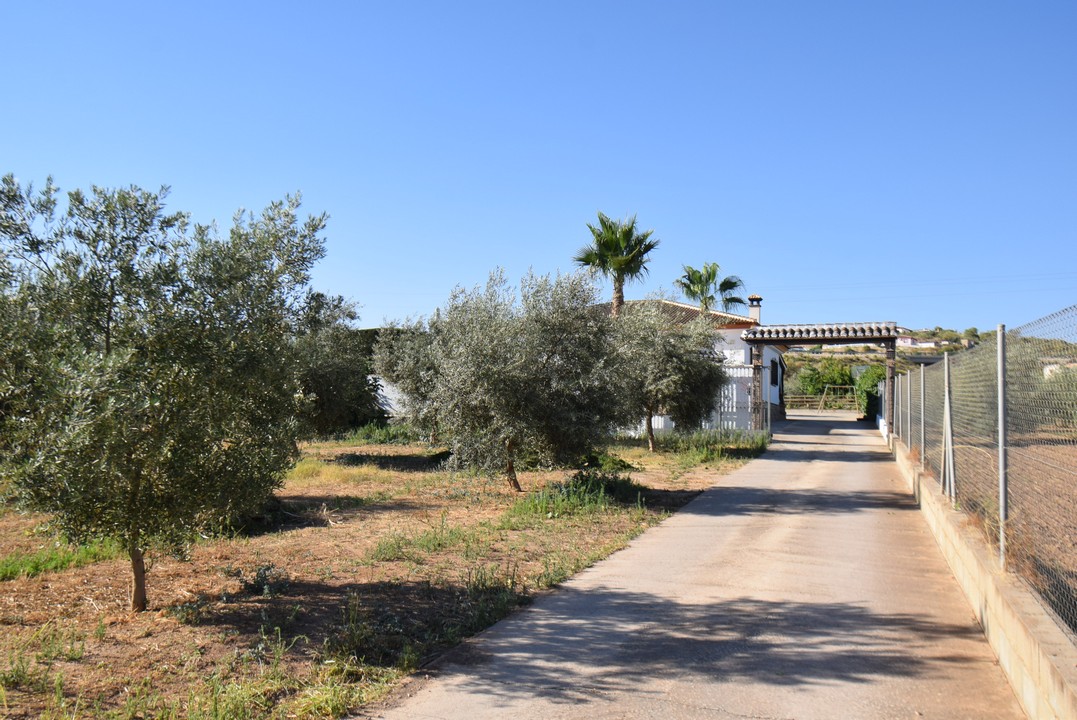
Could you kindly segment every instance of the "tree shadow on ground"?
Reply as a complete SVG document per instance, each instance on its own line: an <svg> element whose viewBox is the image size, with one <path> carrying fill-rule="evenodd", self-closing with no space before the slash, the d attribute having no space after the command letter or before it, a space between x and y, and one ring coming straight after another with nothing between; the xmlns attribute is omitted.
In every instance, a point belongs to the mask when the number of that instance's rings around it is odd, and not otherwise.
<svg viewBox="0 0 1077 720"><path fill-rule="evenodd" d="M424 472L439 469L452 454L449 450L432 453L417 453L393 455L385 455L361 453L345 453L336 457L333 462L348 466L373 465L383 470L407 472Z"/></svg>
<svg viewBox="0 0 1077 720"><path fill-rule="evenodd" d="M305 637L309 645L388 667L399 664L402 654L421 647L428 661L427 673L463 675L462 683L476 692L512 697L542 697L563 702L577 702L602 693L629 691L640 683L660 680L719 682L746 680L777 686L846 682L869 683L884 677L915 677L972 661L982 636L977 625L940 623L912 614L874 612L858 604L773 601L743 598L703 603L685 603L649 594L604 587L583 591L565 587L485 634L482 642L443 651L457 640L482 629L528 601L527 597L495 587L493 596L459 583L387 582L336 584L295 581L270 597L253 596L217 606L197 622L249 637L252 643L279 626L283 637ZM937 650L940 641L967 641L968 646L946 642L947 651Z"/></svg>
<svg viewBox="0 0 1077 720"><path fill-rule="evenodd" d="M666 510L670 511L680 509L700 495L703 491L698 489L676 490L646 488L641 494L641 499L646 507Z"/></svg>
<svg viewBox="0 0 1077 720"><path fill-rule="evenodd" d="M351 658L376 666L397 667L407 653L422 652L422 661L429 661L468 636L485 629L532 599L516 591L508 581L494 577L489 583L432 583L427 581L348 583L297 581L284 578L267 592L244 576L245 591L221 603L202 598L203 609L190 623L217 628L230 635L239 635L253 646L279 629L283 638L304 638L306 648L296 647L291 652L298 657L312 647L328 657Z"/></svg>
<svg viewBox="0 0 1077 720"><path fill-rule="evenodd" d="M680 603L656 596L608 588L583 591L565 589L484 636L482 643L450 652L437 665L443 673L465 676L461 682L476 692L512 697L537 696L563 702L577 702L601 694L628 691L645 682L668 680L708 682L746 680L777 686L846 682L869 683L883 677L915 677L969 661L982 637L976 625L940 624L916 615L877 613L857 604L765 601L743 598L700 604ZM939 652L935 645L946 639L969 641L968 655L963 650Z"/></svg>
<svg viewBox="0 0 1077 720"><path fill-rule="evenodd" d="M815 461L828 462L855 463L892 462L892 458L884 449L870 450L850 450L844 445L819 445L812 449L795 449L780 447L770 449L761 457L766 460L783 462L806 463Z"/></svg>
<svg viewBox="0 0 1077 720"><path fill-rule="evenodd" d="M333 495L274 496L266 502L259 514L246 519L234 530L244 536L251 537L310 527L327 527L350 520L365 514L413 510L417 507L416 503L403 499L390 499L379 495L363 496L331 494Z"/></svg>
<svg viewBox="0 0 1077 720"><path fill-rule="evenodd" d="M848 492L819 489L771 489L747 486L723 486L707 490L699 499L683 508L680 512L711 516L743 516L773 514L782 515L811 514L843 514L882 510L899 511L915 511L917 507L915 498L904 493L896 492L862 491Z"/></svg>
<svg viewBox="0 0 1077 720"><path fill-rule="evenodd" d="M777 438L771 446L769 451L774 451L781 448L775 446L800 445L808 445L816 447L833 447L837 446L842 447L871 448L884 453L886 452L885 445L881 445L877 442L851 442L856 436L848 436L847 440L844 437L840 444L819 442L818 436L806 439L794 439L788 436L782 436L781 438Z"/></svg>

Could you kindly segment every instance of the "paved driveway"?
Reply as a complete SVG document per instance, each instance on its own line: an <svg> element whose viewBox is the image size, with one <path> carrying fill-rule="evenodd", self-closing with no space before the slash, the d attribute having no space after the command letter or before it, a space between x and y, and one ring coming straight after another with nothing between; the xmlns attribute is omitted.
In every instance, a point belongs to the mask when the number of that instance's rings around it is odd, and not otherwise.
<svg viewBox="0 0 1077 720"><path fill-rule="evenodd" d="M806 416L780 425L771 449L761 458L725 477L676 515L609 558L447 656L437 668L408 685L392 706L367 717L425 719L674 718L1024 718L995 659L876 431L856 422Z"/></svg>

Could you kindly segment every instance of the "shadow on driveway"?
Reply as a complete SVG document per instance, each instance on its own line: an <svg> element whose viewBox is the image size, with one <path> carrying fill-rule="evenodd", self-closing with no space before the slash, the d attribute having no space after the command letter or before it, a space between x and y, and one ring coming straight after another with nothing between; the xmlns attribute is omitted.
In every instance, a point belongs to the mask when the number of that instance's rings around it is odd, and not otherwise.
<svg viewBox="0 0 1077 720"><path fill-rule="evenodd" d="M445 672L454 672L454 666L467 666L463 684L470 691L507 697L539 697L558 702L574 702L599 694L632 691L661 680L713 682L751 681L780 687L841 682L870 683L883 676L913 677L969 662L973 656L953 651L953 640L983 641L976 626L948 625L907 614L878 614L855 604L775 602L741 598L702 605L682 604L650 595L600 588L585 592L564 588L546 605L484 637L482 651L468 644L446 655ZM932 652L939 642L949 649L950 654Z"/></svg>

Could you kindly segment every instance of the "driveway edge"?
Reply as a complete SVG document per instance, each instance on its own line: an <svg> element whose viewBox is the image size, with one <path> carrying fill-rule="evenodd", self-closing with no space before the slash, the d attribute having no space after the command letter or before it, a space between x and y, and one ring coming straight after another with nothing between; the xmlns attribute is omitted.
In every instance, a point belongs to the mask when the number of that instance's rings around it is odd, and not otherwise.
<svg viewBox="0 0 1077 720"><path fill-rule="evenodd" d="M941 493L935 478L922 472L910 459L906 446L894 440L894 453L897 464L918 502L921 511L1012 686L1021 705L1030 718L1070 720L1077 718L1077 649L1072 638L1043 606L1032 590L1016 576L1002 571L997 556L992 554L980 534L970 527L967 516L950 508L948 500Z"/></svg>

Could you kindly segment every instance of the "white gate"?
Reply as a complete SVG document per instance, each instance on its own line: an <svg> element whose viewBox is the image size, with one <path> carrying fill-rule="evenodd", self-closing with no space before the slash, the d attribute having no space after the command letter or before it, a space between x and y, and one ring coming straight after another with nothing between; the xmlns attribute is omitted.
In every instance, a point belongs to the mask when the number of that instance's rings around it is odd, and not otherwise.
<svg viewBox="0 0 1077 720"><path fill-rule="evenodd" d="M751 401L752 365L726 365L725 367L729 380L720 393L715 410L710 419L703 424L708 429L735 429L746 430L751 428Z"/></svg>

